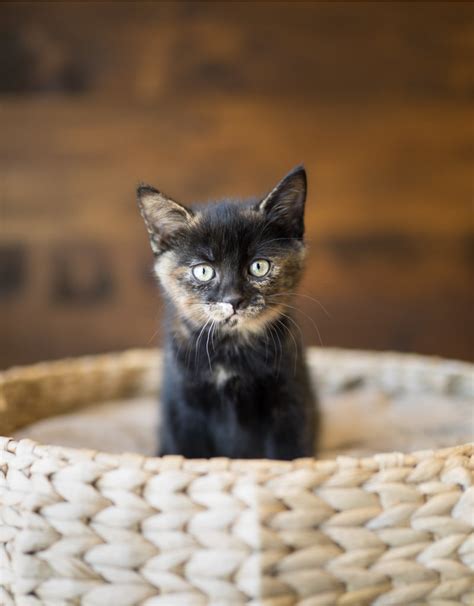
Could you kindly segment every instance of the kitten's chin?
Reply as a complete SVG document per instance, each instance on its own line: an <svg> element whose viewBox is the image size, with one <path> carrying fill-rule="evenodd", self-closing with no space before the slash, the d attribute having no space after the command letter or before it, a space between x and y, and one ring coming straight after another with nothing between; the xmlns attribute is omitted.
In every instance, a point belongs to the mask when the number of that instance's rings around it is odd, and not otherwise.
<svg viewBox="0 0 474 606"><path fill-rule="evenodd" d="M279 317L279 311L275 308L264 307L257 310L244 310L233 315L221 323L222 330L247 338L258 336L265 332L268 326Z"/></svg>
<svg viewBox="0 0 474 606"><path fill-rule="evenodd" d="M193 314L189 314L189 309L187 315L192 324L199 330L205 326L217 328L221 332L247 337L259 335L264 332L268 325L275 321L278 317L280 313L278 307L271 307L264 305L254 305L241 309L235 312L233 306L227 303L219 302L204 306L197 306L192 308Z"/></svg>
<svg viewBox="0 0 474 606"><path fill-rule="evenodd" d="M236 314L233 314L233 315L220 323L220 325L226 329L233 330L240 328L238 327L243 325L244 320Z"/></svg>

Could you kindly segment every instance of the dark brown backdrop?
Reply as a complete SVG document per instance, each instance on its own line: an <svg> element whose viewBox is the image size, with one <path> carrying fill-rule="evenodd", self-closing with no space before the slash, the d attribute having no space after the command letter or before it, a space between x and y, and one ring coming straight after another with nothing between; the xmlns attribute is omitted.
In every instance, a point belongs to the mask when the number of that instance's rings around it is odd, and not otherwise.
<svg viewBox="0 0 474 606"><path fill-rule="evenodd" d="M134 201L134 184L146 179L182 201L262 193L296 163L304 161L311 181L306 223L310 249L308 272L301 292L321 300L330 317L308 298L298 300L303 312L299 319L310 344L320 340L307 315L316 321L324 345L412 351L466 358L473 356L472 305L474 297L469 273L473 255L472 223L473 95L473 5L469 3L335 3L199 3L1 3L0 8L0 198L2 229L0 261L1 366L63 356L152 344L160 313L159 298L149 274L151 256Z"/></svg>

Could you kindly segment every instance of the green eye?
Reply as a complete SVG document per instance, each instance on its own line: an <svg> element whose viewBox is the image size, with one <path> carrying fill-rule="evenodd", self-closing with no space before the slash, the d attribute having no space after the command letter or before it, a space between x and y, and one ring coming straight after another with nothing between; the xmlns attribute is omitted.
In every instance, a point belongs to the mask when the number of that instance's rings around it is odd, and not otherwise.
<svg viewBox="0 0 474 606"><path fill-rule="evenodd" d="M203 263L197 265L192 268L192 272L194 276L198 281L203 282L207 282L211 280L215 275L215 271L212 266Z"/></svg>
<svg viewBox="0 0 474 606"><path fill-rule="evenodd" d="M270 268L270 263L263 259L258 259L253 261L249 268L249 273L256 277L263 277L269 272Z"/></svg>

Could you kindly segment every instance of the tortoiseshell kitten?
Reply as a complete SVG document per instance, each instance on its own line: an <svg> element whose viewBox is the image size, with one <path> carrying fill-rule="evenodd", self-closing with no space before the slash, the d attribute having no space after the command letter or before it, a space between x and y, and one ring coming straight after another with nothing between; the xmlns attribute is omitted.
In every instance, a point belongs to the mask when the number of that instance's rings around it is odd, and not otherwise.
<svg viewBox="0 0 474 606"><path fill-rule="evenodd" d="M155 258L154 269L162 287L167 304L165 356L161 398L162 402L161 455L180 454L190 458L216 457L289 459L314 455L317 411L304 359L299 330L287 304L301 277L305 252L303 239L306 190L306 174L303 167L296 167L263 199L238 203L228 200L202 207L188 208L172 200L151 186L143 185L137 188L139 207L147 228Z"/></svg>

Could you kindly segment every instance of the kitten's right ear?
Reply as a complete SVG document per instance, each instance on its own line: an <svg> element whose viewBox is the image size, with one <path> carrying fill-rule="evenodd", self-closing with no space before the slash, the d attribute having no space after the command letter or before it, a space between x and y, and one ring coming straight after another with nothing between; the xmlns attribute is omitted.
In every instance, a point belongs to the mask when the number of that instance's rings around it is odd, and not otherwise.
<svg viewBox="0 0 474 606"><path fill-rule="evenodd" d="M307 181L305 168L301 165L296 167L285 176L264 199L257 204L256 209L260 212L265 214L269 222L280 225L291 237L302 239L304 232L304 212L307 189Z"/></svg>
<svg viewBox="0 0 474 606"><path fill-rule="evenodd" d="M181 230L187 226L194 216L193 212L168 197L150 185L142 184L137 189L137 199L140 212L144 220L149 235L151 247L155 255L158 255L168 248L177 232Z"/></svg>

